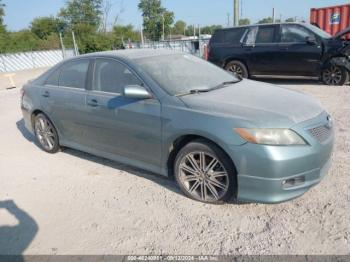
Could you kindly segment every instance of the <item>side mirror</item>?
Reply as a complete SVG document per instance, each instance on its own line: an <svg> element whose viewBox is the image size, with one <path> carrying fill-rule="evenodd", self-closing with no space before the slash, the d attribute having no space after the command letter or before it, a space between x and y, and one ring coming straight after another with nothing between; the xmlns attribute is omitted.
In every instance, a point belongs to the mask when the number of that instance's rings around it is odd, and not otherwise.
<svg viewBox="0 0 350 262"><path fill-rule="evenodd" d="M306 43L310 45L316 45L317 43L317 41L315 37L313 36L308 36L310 37L306 37Z"/></svg>
<svg viewBox="0 0 350 262"><path fill-rule="evenodd" d="M122 95L125 97L137 99L143 100L144 99L148 99L152 98L152 96L143 86L137 85L127 85L129 86L125 86L123 89Z"/></svg>

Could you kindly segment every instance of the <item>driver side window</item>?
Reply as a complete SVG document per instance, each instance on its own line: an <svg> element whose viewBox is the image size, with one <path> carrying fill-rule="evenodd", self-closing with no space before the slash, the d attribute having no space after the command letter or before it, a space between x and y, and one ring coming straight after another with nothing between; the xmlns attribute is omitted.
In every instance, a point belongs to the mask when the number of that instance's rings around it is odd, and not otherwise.
<svg viewBox="0 0 350 262"><path fill-rule="evenodd" d="M96 59L95 66L93 81L93 85L92 89L96 91L100 91L104 92L120 94L125 86L130 85L142 85L141 81L124 65L114 60L110 59Z"/></svg>
<svg viewBox="0 0 350 262"><path fill-rule="evenodd" d="M313 38L315 37L311 32L304 28L300 26L296 25L282 25L281 28L281 42L284 43L305 43L305 42L308 37L312 37Z"/></svg>

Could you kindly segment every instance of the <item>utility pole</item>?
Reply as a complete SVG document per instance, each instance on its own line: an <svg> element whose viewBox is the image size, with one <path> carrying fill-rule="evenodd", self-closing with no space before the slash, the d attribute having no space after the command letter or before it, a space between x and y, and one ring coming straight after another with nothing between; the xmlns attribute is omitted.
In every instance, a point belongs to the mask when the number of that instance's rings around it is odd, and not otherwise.
<svg viewBox="0 0 350 262"><path fill-rule="evenodd" d="M193 35L195 38L196 34L196 27L197 26L193 25Z"/></svg>
<svg viewBox="0 0 350 262"><path fill-rule="evenodd" d="M74 49L75 56L79 55L79 52L78 47L76 43L75 35L73 29L72 32L72 37L73 41Z"/></svg>
<svg viewBox="0 0 350 262"><path fill-rule="evenodd" d="M272 11L272 20L274 24L275 22L275 8L273 8Z"/></svg>
<svg viewBox="0 0 350 262"><path fill-rule="evenodd" d="M230 27L230 13L227 13L227 27Z"/></svg>
<svg viewBox="0 0 350 262"><path fill-rule="evenodd" d="M163 32L162 35L162 39L164 42L165 38L165 23L164 12L162 15L162 22L163 20L162 27Z"/></svg>
<svg viewBox="0 0 350 262"><path fill-rule="evenodd" d="M234 20L233 18L234 22L233 25L236 26L240 25L239 24L239 0L234 0Z"/></svg>
<svg viewBox="0 0 350 262"><path fill-rule="evenodd" d="M62 53L63 58L65 58L65 47L64 47L62 35L61 30L59 33L60 41L61 45Z"/></svg>
<svg viewBox="0 0 350 262"><path fill-rule="evenodd" d="M141 38L142 48L144 45L144 40L143 31L143 27L141 24L141 28L140 33Z"/></svg>

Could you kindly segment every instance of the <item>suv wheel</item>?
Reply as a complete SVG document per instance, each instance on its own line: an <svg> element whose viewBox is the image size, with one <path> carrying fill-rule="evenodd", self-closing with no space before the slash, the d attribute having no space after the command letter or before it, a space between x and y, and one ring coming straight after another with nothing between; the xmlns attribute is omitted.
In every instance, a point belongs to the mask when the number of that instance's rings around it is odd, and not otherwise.
<svg viewBox="0 0 350 262"><path fill-rule="evenodd" d="M206 203L220 204L230 199L234 195L236 187L235 177L236 173L234 168L231 162L223 151L215 145L204 140L197 140L188 144L179 151L175 160L174 172L177 183L183 192L190 198Z"/></svg>
<svg viewBox="0 0 350 262"><path fill-rule="evenodd" d="M236 75L237 75L242 78L248 78L249 76L247 68L242 62L238 61L231 61L225 66L225 70L226 70Z"/></svg>
<svg viewBox="0 0 350 262"><path fill-rule="evenodd" d="M338 66L334 65L332 65L327 68L323 70L322 75L322 81L327 85L341 86L345 84L349 81L349 72L343 67Z"/></svg>

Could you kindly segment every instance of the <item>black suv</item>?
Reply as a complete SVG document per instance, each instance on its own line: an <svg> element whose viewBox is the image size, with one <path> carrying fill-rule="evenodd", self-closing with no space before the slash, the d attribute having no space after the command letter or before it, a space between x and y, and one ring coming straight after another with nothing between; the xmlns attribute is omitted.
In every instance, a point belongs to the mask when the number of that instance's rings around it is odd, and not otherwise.
<svg viewBox="0 0 350 262"><path fill-rule="evenodd" d="M349 63L350 51L350 43L343 38L350 30L345 30L333 37L324 31L313 25L304 23L283 23L279 24L270 24L246 26L217 30L214 34L210 41L209 48L208 60L217 65L245 78L312 78L322 79L325 84L332 85L342 85L348 82L349 78L350 62Z"/></svg>

